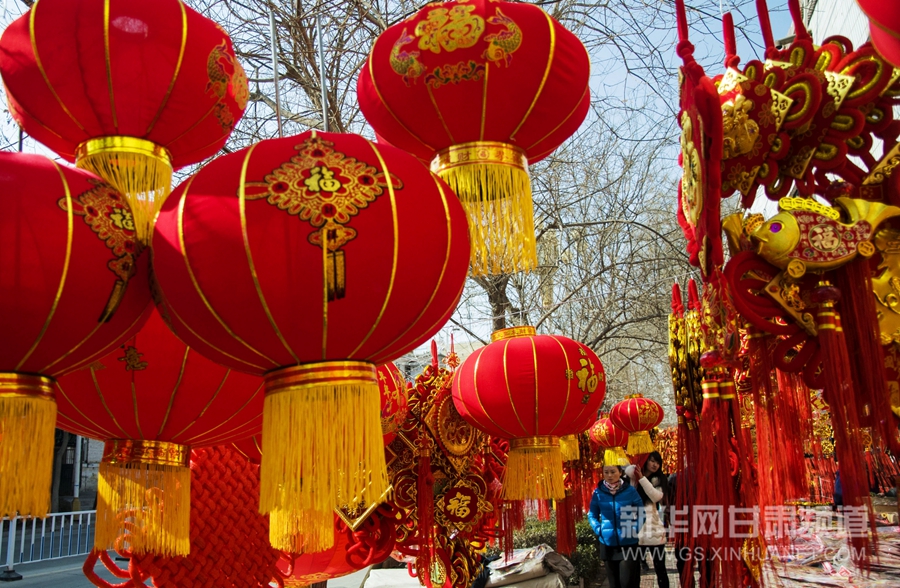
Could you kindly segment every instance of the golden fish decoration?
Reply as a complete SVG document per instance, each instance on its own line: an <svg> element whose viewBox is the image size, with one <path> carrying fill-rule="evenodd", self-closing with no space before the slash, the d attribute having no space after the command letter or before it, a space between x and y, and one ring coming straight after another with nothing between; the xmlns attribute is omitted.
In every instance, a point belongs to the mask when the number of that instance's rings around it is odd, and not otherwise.
<svg viewBox="0 0 900 588"><path fill-rule="evenodd" d="M780 212L757 228L750 236L758 254L771 264L783 270L793 279L799 279L808 271L821 272L838 268L859 256L870 257L876 252L872 241L875 233L881 223L890 218L900 216L900 208L878 202L842 197L836 199L837 208L825 205L809 198L787 197L778 201ZM849 222L843 221L841 211Z"/></svg>

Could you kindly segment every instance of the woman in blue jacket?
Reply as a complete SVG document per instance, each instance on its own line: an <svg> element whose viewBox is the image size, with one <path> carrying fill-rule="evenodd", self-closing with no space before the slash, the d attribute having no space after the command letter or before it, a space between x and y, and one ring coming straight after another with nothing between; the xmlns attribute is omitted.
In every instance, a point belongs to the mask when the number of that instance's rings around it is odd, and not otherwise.
<svg viewBox="0 0 900 588"><path fill-rule="evenodd" d="M631 486L623 476L623 468L611 465L603 467L603 478L593 493L588 518L592 528L599 541L599 557L606 562L610 588L640 588L640 579L638 525L639 517L643 502L637 491Z"/></svg>

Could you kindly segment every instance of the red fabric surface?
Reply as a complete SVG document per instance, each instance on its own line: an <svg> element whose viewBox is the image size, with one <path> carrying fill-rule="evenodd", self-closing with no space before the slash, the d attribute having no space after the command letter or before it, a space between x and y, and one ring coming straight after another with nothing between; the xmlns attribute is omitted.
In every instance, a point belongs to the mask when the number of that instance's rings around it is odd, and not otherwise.
<svg viewBox="0 0 900 588"><path fill-rule="evenodd" d="M263 390L261 378L230 370L207 359L185 345L169 331L156 311L151 311L151 315L143 329L114 351L89 367L64 376L57 381L58 427L96 439L135 439L168 441L195 447L226 443L259 433L262 422Z"/></svg>
<svg viewBox="0 0 900 588"><path fill-rule="evenodd" d="M263 141L250 148L214 160L173 192L159 215L153 240L155 273L164 314L177 335L214 361L258 375L277 367L327 360L365 360L377 364L392 360L429 339L450 316L461 294L468 266L469 248L465 213L450 189L410 155L388 146L376 146L359 136L308 132L298 136ZM332 244L341 233L351 236L339 249L345 262L344 296L324 303L326 287L324 250L313 242L327 225ZM343 186L336 193L310 191L306 183L315 184L312 173L324 166ZM246 167L244 207L239 196L242 167ZM245 221L246 245L242 228L242 210ZM391 176L392 190L388 186L385 171Z"/></svg>
<svg viewBox="0 0 900 588"><path fill-rule="evenodd" d="M110 217L124 218L130 214L119 195L92 174L58 165L42 156L0 152L0 200L4 204L0 219L0 371L37 373L56 376L100 358L139 328L142 314L150 301L147 270L147 255L137 256L133 231L115 226ZM118 281L127 282L124 297L109 322L98 322Z"/></svg>
<svg viewBox="0 0 900 588"><path fill-rule="evenodd" d="M613 424L608 417L604 417L597 420L591 427L589 433L591 441L598 446L603 449L619 447L624 447L628 444L629 433Z"/></svg>
<svg viewBox="0 0 900 588"><path fill-rule="evenodd" d="M429 162L436 151L453 145L473 141L499 141L521 147L532 164L550 153L577 130L589 110L589 56L579 39L539 8L528 4L478 0L429 4L414 15L381 33L360 73L357 89L361 110L380 138Z"/></svg>
<svg viewBox="0 0 900 588"><path fill-rule="evenodd" d="M218 25L176 0L108 0L109 14L104 17L104 0L45 0L8 26L0 41L0 66L12 114L27 133L72 162L77 145L90 138L112 135L140 137L165 147L171 152L175 168L202 160L218 152L245 110L248 94L246 76L234 56L229 36ZM104 41L104 31L108 31L108 48Z"/></svg>
<svg viewBox="0 0 900 588"><path fill-rule="evenodd" d="M606 381L602 364L594 352L585 345L562 336L536 335L496 341L473 352L455 372L452 387L453 401L461 416L468 422L491 435L507 439L549 435L560 436L582 432L593 422L605 395ZM592 392L588 388L590 382L596 386Z"/></svg>
<svg viewBox="0 0 900 588"><path fill-rule="evenodd" d="M662 408L656 401L648 398L638 397L640 398L628 398L614 405L610 413L609 420L617 427L628 432L648 431L659 425L664 416Z"/></svg>
<svg viewBox="0 0 900 588"><path fill-rule="evenodd" d="M284 579L278 567L284 554L272 548L268 542L268 519L258 513L259 485L259 469L240 457L237 452L225 447L212 447L193 451L191 457L191 551L189 556L164 557L150 553L140 556L131 556L127 572L119 568L105 552L91 552L83 568L86 576L94 585L103 588L137 588L146 584L135 581L111 584L98 576L94 570L97 561L101 560L105 568L120 578L151 579L155 588L259 588L271 586L270 580L284 587Z"/></svg>

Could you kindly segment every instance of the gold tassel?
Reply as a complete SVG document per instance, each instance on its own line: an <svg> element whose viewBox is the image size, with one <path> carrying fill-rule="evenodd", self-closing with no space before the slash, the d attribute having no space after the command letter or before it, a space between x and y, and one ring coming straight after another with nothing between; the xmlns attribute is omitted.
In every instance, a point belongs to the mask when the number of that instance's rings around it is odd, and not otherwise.
<svg viewBox="0 0 900 588"><path fill-rule="evenodd" d="M274 510L269 515L269 538L271 546L278 550L294 554L317 553L331 548L334 544L334 512L321 513L314 510L291 512L280 510Z"/></svg>
<svg viewBox="0 0 900 588"><path fill-rule="evenodd" d="M503 500L548 499L565 499L565 492L562 454L560 450L559 438L547 436L511 440L506 470L502 484Z"/></svg>
<svg viewBox="0 0 900 588"><path fill-rule="evenodd" d="M578 437L577 435L567 435L560 438L560 448L562 455L563 462L576 461L580 459L580 455Z"/></svg>
<svg viewBox="0 0 900 588"><path fill-rule="evenodd" d="M171 443L151 441L113 440L106 442L99 472L97 517L94 547L99 550L126 549L138 555L150 553L162 556L187 556L190 552L190 451L187 446Z"/></svg>
<svg viewBox="0 0 900 588"><path fill-rule="evenodd" d="M13 373L0 373L0 517L12 516L44 518L49 510L55 430L57 408L53 391L54 381L48 377Z"/></svg>
<svg viewBox="0 0 900 588"><path fill-rule="evenodd" d="M630 433L627 448L627 453L632 456L649 454L655 450L648 431L639 431Z"/></svg>
<svg viewBox="0 0 900 588"><path fill-rule="evenodd" d="M333 533L333 509L337 504L376 503L388 488L380 416L380 396L374 365L368 362L350 361L330 361L283 368L267 374L263 419L263 450L261 465L260 512L264 514L279 511L298 513L296 531L313 543L327 532ZM270 541L275 537L273 544L291 540L284 532L278 537L270 529Z"/></svg>
<svg viewBox="0 0 900 588"><path fill-rule="evenodd" d="M76 151L76 166L98 175L124 196L132 214L133 227L124 227L134 230L138 241L149 246L154 219L171 190L173 168L169 152L163 147L139 138L124 136L107 136L89 140L79 145Z"/></svg>
<svg viewBox="0 0 900 588"><path fill-rule="evenodd" d="M607 448L604 453L603 461L604 465L609 465L628 466L630 463L623 448L619 447Z"/></svg>
<svg viewBox="0 0 900 588"><path fill-rule="evenodd" d="M438 153L431 165L432 169L455 191L466 211L470 231L472 275L492 275L533 270L537 265L537 257L534 228L532 194L526 159L523 151L511 145L492 142L474 142L453 146Z"/></svg>

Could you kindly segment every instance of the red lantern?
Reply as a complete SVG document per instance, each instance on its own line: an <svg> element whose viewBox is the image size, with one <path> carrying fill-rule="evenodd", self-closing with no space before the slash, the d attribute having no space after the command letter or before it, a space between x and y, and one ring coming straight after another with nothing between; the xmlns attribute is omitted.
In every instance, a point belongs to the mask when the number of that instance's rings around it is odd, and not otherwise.
<svg viewBox="0 0 900 588"><path fill-rule="evenodd" d="M52 379L103 356L140 327L141 317L150 300L145 259L138 259L140 250L129 227L130 212L119 194L90 173L61 166L42 156L0 153L0 199L4 208L0 220L0 422L0 516L45 516L49 505L56 406Z"/></svg>
<svg viewBox="0 0 900 588"><path fill-rule="evenodd" d="M12 115L25 132L78 166L97 173L124 194L133 212L138 241L148 242L152 220L171 188L171 171L217 154L242 115L249 96L246 75L234 55L229 36L216 23L198 14L179 0L140 1L136 0L44 0L8 26L0 41L0 66Z"/></svg>
<svg viewBox="0 0 900 588"><path fill-rule="evenodd" d="M869 19L871 40L877 51L885 60L900 68L900 11L895 3L878 0L857 0L860 7Z"/></svg>
<svg viewBox="0 0 900 588"><path fill-rule="evenodd" d="M262 379L214 364L176 338L167 328L157 312L153 311L144 328L110 354L86 368L61 377L57 383L60 428L106 442L100 468L95 549L108 550L128 528L129 551L138 554L185 555L189 552L190 448L229 443L260 431L263 399Z"/></svg>
<svg viewBox="0 0 900 588"><path fill-rule="evenodd" d="M648 454L654 450L649 431L660 424L664 416L662 408L656 401L644 397L640 394L633 394L615 405L612 409L609 417L612 424L630 434L628 440L627 453L634 456Z"/></svg>
<svg viewBox="0 0 900 588"><path fill-rule="evenodd" d="M385 447L391 443L396 436L397 432L405 420L408 412L408 404L407 385L405 379L397 366L392 362L377 366L377 373L380 395L382 435Z"/></svg>
<svg viewBox="0 0 900 588"><path fill-rule="evenodd" d="M536 335L535 327L525 326L500 330L492 333L492 343L477 350L468 357L454 374L452 393L455 406L465 420L490 435L510 440L510 450L502 488L506 500L565 498L559 437L587 430L605 396L605 374L600 360L589 347L562 336Z"/></svg>
<svg viewBox="0 0 900 588"><path fill-rule="evenodd" d="M608 417L602 417L592 425L589 433L591 441L605 451L603 460L605 465L618 465L623 466L630 464L623 448L628 443L629 437L628 432L617 427L612 423Z"/></svg>
<svg viewBox="0 0 900 588"><path fill-rule="evenodd" d="M379 36L359 76L358 93L360 107L379 138L418 156L452 186L467 210L471 235L473 274L494 274L533 269L537 265L531 192L527 166L549 155L580 126L590 106L588 55L580 40L536 5L476 0L430 3L413 16L390 27Z"/></svg>
<svg viewBox="0 0 900 588"><path fill-rule="evenodd" d="M376 146L360 136L310 132L298 136L265 141L213 161L177 189L161 211L154 236L154 268L162 309L176 333L205 355L226 366L266 376L260 511L318 512L319 520L337 504L350 500L377 501L387 488L379 418L379 398L375 366L404 354L432 336L451 315L464 286L469 250L463 209L444 183L408 154L388 146ZM274 546L290 538L271 536Z"/></svg>

